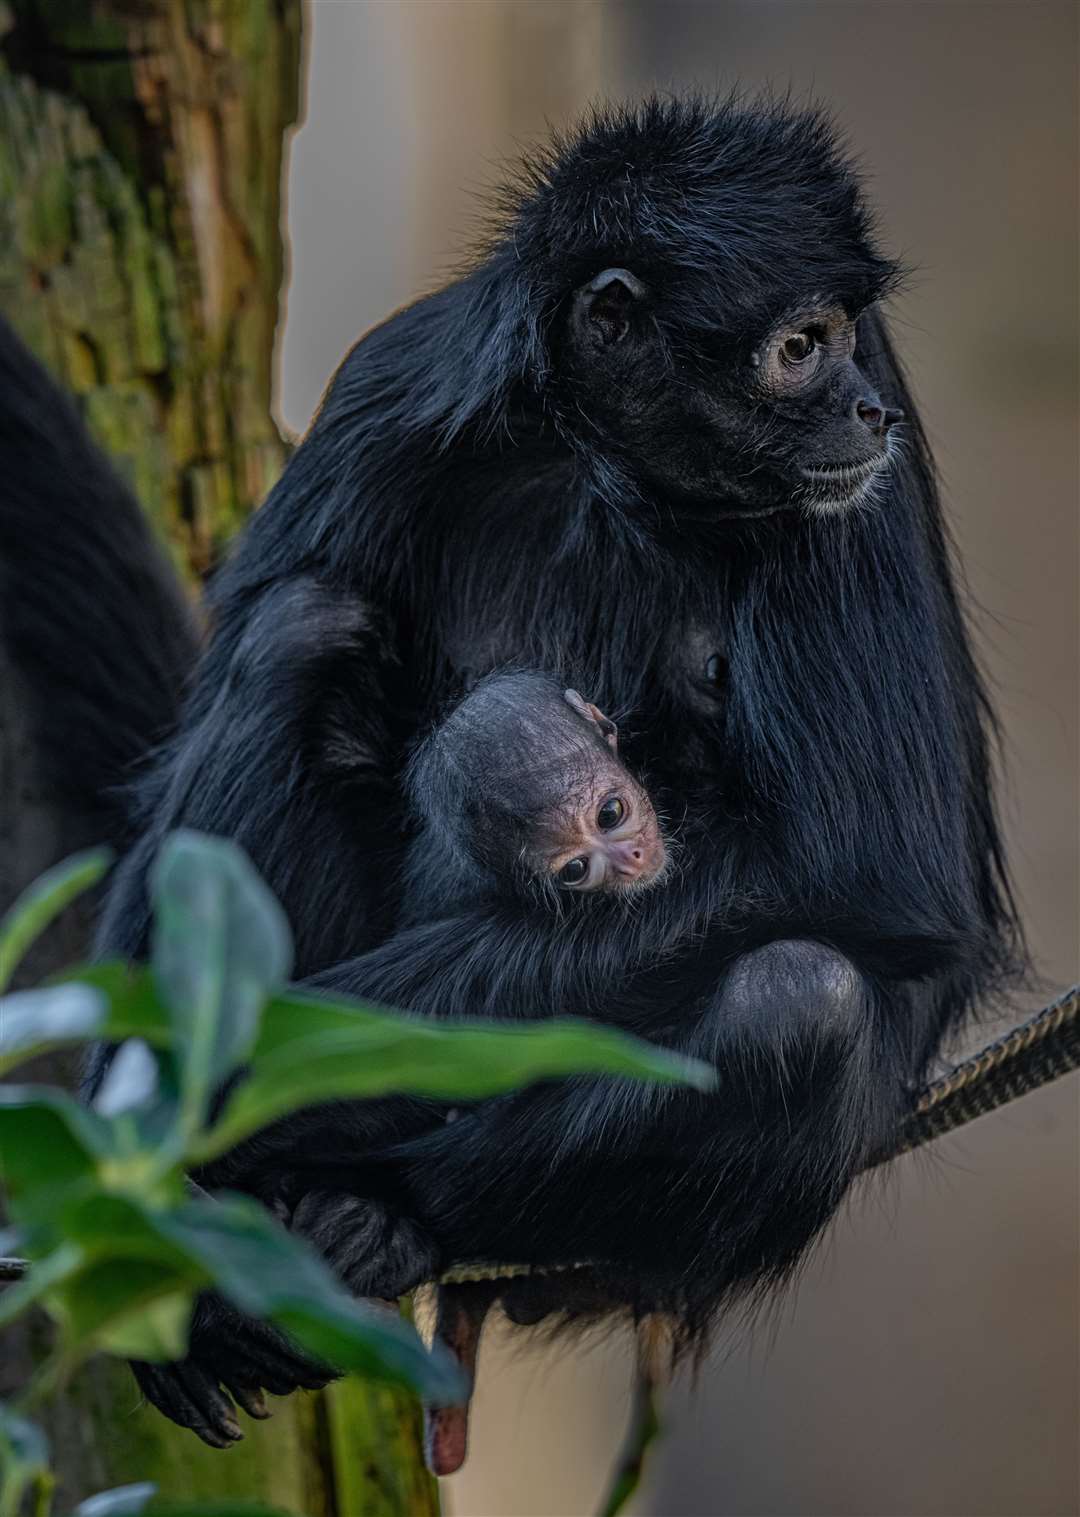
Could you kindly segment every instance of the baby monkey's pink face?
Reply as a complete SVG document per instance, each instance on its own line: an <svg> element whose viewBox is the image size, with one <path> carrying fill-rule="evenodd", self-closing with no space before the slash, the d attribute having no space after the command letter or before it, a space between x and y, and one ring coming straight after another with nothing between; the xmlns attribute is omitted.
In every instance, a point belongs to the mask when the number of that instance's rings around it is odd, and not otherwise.
<svg viewBox="0 0 1080 1517"><path fill-rule="evenodd" d="M598 748L586 774L579 775L572 793L543 833L543 869L559 886L579 891L626 891L652 884L666 867L667 854L659 824L648 795L617 758L617 732L612 722L574 691L566 691L566 700L578 714L598 727L608 751Z"/></svg>

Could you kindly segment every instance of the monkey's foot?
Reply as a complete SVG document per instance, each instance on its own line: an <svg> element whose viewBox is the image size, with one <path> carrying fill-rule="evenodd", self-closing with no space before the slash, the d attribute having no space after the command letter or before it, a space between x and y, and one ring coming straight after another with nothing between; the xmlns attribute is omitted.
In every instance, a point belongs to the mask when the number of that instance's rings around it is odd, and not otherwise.
<svg viewBox="0 0 1080 1517"><path fill-rule="evenodd" d="M257 1420L270 1416L262 1391L284 1396L298 1389L322 1389L337 1372L309 1358L272 1325L246 1317L215 1294L200 1296L193 1318L188 1355L181 1361L164 1364L132 1362L133 1373L144 1395L159 1411L179 1425L190 1429L211 1447L224 1448L244 1437L235 1409L237 1405Z"/></svg>

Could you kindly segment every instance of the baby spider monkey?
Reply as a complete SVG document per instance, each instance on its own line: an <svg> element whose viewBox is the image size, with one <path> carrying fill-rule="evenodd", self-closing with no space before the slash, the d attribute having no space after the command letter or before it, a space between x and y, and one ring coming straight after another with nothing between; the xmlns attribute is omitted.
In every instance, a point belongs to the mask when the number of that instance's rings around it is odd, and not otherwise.
<svg viewBox="0 0 1080 1517"><path fill-rule="evenodd" d="M563 893L630 893L655 883L664 873L669 853L648 793L619 759L616 724L574 690L564 690L554 678L536 671L492 674L477 684L421 745L409 766L408 789L421 829L406 860L405 922L420 922L481 898L514 894L557 900Z"/></svg>
<svg viewBox="0 0 1080 1517"><path fill-rule="evenodd" d="M668 864L668 848L648 792L619 759L616 724L575 690L565 690L553 677L535 672L503 672L485 677L453 708L418 749L407 771L407 789L421 830L407 853L404 924L421 923L485 899L516 897L556 906L568 895L591 893L628 896L660 881ZM440 1285L435 1333L472 1378L483 1322L499 1288L498 1284ZM465 1461L468 1425L468 1395L460 1405L425 1408L425 1450L429 1468L438 1475L452 1473ZM306 1213L302 1197L297 1217L302 1229Z"/></svg>

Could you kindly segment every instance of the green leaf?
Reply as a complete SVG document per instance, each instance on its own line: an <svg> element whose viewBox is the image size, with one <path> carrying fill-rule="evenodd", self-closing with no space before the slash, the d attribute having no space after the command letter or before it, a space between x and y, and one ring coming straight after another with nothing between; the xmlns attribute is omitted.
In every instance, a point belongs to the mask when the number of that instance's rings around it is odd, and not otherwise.
<svg viewBox="0 0 1080 1517"><path fill-rule="evenodd" d="M194 1305L194 1294L188 1290L164 1294L149 1304L141 1313L116 1323L99 1338L101 1347L119 1357L149 1361L182 1359L187 1350L190 1326Z"/></svg>
<svg viewBox="0 0 1080 1517"><path fill-rule="evenodd" d="M65 1238L78 1245L85 1260L95 1262L106 1260L122 1262L128 1260L149 1260L171 1268L177 1276L198 1284L206 1277L202 1268L193 1266L189 1251L164 1235L158 1221L164 1210L149 1205L140 1197L99 1192L74 1198L63 1209L61 1220ZM181 1189L175 1195L176 1204L185 1204L185 1192Z"/></svg>
<svg viewBox="0 0 1080 1517"><path fill-rule="evenodd" d="M200 1262L163 1235L157 1223L158 1213L135 1198L99 1191L69 1200L58 1210L57 1225L76 1257L76 1268L67 1270L48 1291L43 1304L63 1328L66 1348L85 1352L94 1347L127 1357L166 1359L182 1357L186 1350L187 1332L194 1294L210 1281ZM37 1283L40 1265L34 1264L27 1284Z"/></svg>
<svg viewBox="0 0 1080 1517"><path fill-rule="evenodd" d="M494 1095L538 1080L584 1074L601 1074L687 1084L706 1091L715 1085L715 1072L705 1063L655 1047L614 1029L568 1019L521 1024L437 1021L363 1008L356 1012L336 1004L307 1021L323 1021L324 1030L313 1035L285 1038L278 1015L268 1016L272 1052L258 1048L250 1075L232 1094L217 1125L195 1143L195 1156L199 1163L229 1149L251 1133L298 1108L339 1099L365 1099L389 1093L408 1093L446 1100L465 1100ZM286 998L276 998L268 1012L277 1013ZM301 1025L300 1016L293 1015L294 1028Z"/></svg>
<svg viewBox="0 0 1080 1517"><path fill-rule="evenodd" d="M34 1260L32 1266L22 1279L0 1292L0 1328L14 1321L33 1305L39 1302L62 1281L77 1272L83 1263L81 1251L71 1243L64 1243L48 1255Z"/></svg>
<svg viewBox="0 0 1080 1517"><path fill-rule="evenodd" d="M225 1500L215 1499L212 1506L200 1502L158 1505L155 1501L147 1510L155 1517L290 1517L283 1509L269 1507L259 1502L249 1502L241 1500Z"/></svg>
<svg viewBox="0 0 1080 1517"><path fill-rule="evenodd" d="M406 1014L367 1002L332 996L322 993L290 987L270 997L264 1008L262 1020L253 1051L253 1060L258 1061L287 1044L324 1032L350 1032L367 1027L380 1027L388 1018Z"/></svg>
<svg viewBox="0 0 1080 1517"><path fill-rule="evenodd" d="M428 1399L451 1405L464 1391L464 1378L451 1356L440 1348L429 1354L411 1326L396 1315L353 1300L312 1248L280 1227L261 1207L244 1197L234 1196L212 1202L194 1200L179 1209L151 1218L163 1236L185 1250L240 1309L252 1315L275 1320L318 1357L371 1378L408 1385Z"/></svg>
<svg viewBox="0 0 1080 1517"><path fill-rule="evenodd" d="M172 1041L173 1030L169 1012L159 998L151 971L144 965L129 965L120 961L106 961L101 963L78 965L52 978L49 985L84 985L96 991L103 997L104 1019L92 1036L116 1044L130 1037L139 1037L156 1047L168 1047Z"/></svg>
<svg viewBox="0 0 1080 1517"><path fill-rule="evenodd" d="M188 1331L195 1293L200 1284L199 1273L186 1261L182 1270L150 1258L106 1258L89 1265L50 1294L46 1306L62 1325L67 1346L84 1350L94 1347L124 1357L156 1361L182 1358L186 1351Z"/></svg>
<svg viewBox="0 0 1080 1517"><path fill-rule="evenodd" d="M160 1501L154 1499L158 1488L153 1483L143 1482L122 1487L87 1498L74 1511L71 1517L136 1517L143 1513L150 1513L154 1517L289 1517L282 1509L272 1508L256 1501L214 1499L213 1503Z"/></svg>
<svg viewBox="0 0 1080 1517"><path fill-rule="evenodd" d="M99 1493L82 1501L74 1510L72 1517L135 1517L146 1510L148 1504L157 1491L157 1486L151 1482L139 1482ZM202 1517L213 1517L204 1509Z"/></svg>
<svg viewBox="0 0 1080 1517"><path fill-rule="evenodd" d="M282 909L239 848L226 841L182 830L166 839L154 873L153 892L156 908L152 961L155 980L169 1010L182 1057L183 1083L189 1113L202 1109L211 1089L247 1056L254 1041L265 996L285 983L291 963L291 937Z"/></svg>
<svg viewBox="0 0 1080 1517"><path fill-rule="evenodd" d="M0 999L0 1075L6 1074L12 1067L52 1048L66 1043L84 1041L98 1036L106 1018L107 1004L100 992L86 985L69 984L9 994Z"/></svg>
<svg viewBox="0 0 1080 1517"><path fill-rule="evenodd" d="M191 1300L196 1291L212 1284L247 1314L277 1321L316 1356L369 1377L407 1385L431 1398L454 1398L462 1393L463 1381L456 1364L444 1350L429 1354L412 1328L397 1316L353 1300L310 1246L283 1230L260 1205L245 1197L189 1200L170 1210L154 1209L136 1198L99 1193L66 1205L60 1220L71 1253L63 1270L50 1266L55 1283L38 1278L39 1264L14 1291L37 1282L36 1294L63 1326L68 1347L105 1346L114 1352L151 1360L182 1357Z"/></svg>
<svg viewBox="0 0 1080 1517"><path fill-rule="evenodd" d="M55 1190L95 1178L99 1163L111 1153L109 1125L54 1086L0 1086L0 1173L13 1198L15 1215L22 1221L56 1205Z"/></svg>
<svg viewBox="0 0 1080 1517"><path fill-rule="evenodd" d="M51 978L44 988L12 994L0 999L0 1076L23 1061L55 1048L97 1040L115 1044L137 1036L156 1048L169 1048L174 1034L168 1011L159 999L150 970L143 966L130 966L114 960L103 963L77 966Z"/></svg>
<svg viewBox="0 0 1080 1517"><path fill-rule="evenodd" d="M5 989L15 968L31 944L63 909L102 878L111 863L112 855L108 849L94 849L76 855L49 870L23 892L0 923L0 992Z"/></svg>
<svg viewBox="0 0 1080 1517"><path fill-rule="evenodd" d="M336 1302L282 1303L273 1309L273 1320L317 1358L360 1377L410 1386L419 1396L438 1404L456 1404L468 1387L455 1361L436 1344L428 1351L414 1329L392 1310L344 1296Z"/></svg>

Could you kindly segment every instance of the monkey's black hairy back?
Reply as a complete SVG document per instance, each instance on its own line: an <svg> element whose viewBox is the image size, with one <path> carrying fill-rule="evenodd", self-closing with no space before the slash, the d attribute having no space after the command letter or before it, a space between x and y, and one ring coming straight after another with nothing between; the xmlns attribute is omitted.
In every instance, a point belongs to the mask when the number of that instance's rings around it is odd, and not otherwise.
<svg viewBox="0 0 1080 1517"><path fill-rule="evenodd" d="M595 1014L716 1059L722 1086L715 1098L586 1081L534 1089L397 1144L391 1155L399 1204L431 1232L441 1264L478 1257L530 1262L607 1261L606 1299L675 1309L696 1324L731 1292L782 1276L830 1215L868 1153L887 1137L939 1043L979 999L1004 988L1020 956L991 795L987 709L958 607L926 444L875 302L893 286L896 268L876 252L858 189L824 118L776 104L653 100L633 110L602 112L530 165L503 205L499 231L469 274L373 330L343 361L311 430L215 584L213 637L179 738L147 789L148 831L119 879L103 934L106 946L142 950L145 870L165 829L183 822L242 841L290 912L303 976L436 1014ZM388 936L403 833L398 782L411 745L470 678L510 663L566 677L620 721L622 750L682 832L681 870L632 915L604 903L568 925L519 907L477 909ZM904 441L874 501L839 512L703 509L692 484L709 458L692 382L721 415L756 340L810 298L858 314L856 363L875 391L908 416ZM648 373L654 399L622 434L609 425L603 383L583 380L567 334L575 290L607 268L647 291ZM378 1120L339 1112L290 1130L258 1151L262 1165L379 1150ZM784 451L780 408L747 437L746 490L767 447ZM671 407L686 393L687 434L662 480L651 463L669 445ZM724 680L703 681L699 648L722 657ZM246 1156L225 1177L244 1185Z"/></svg>

